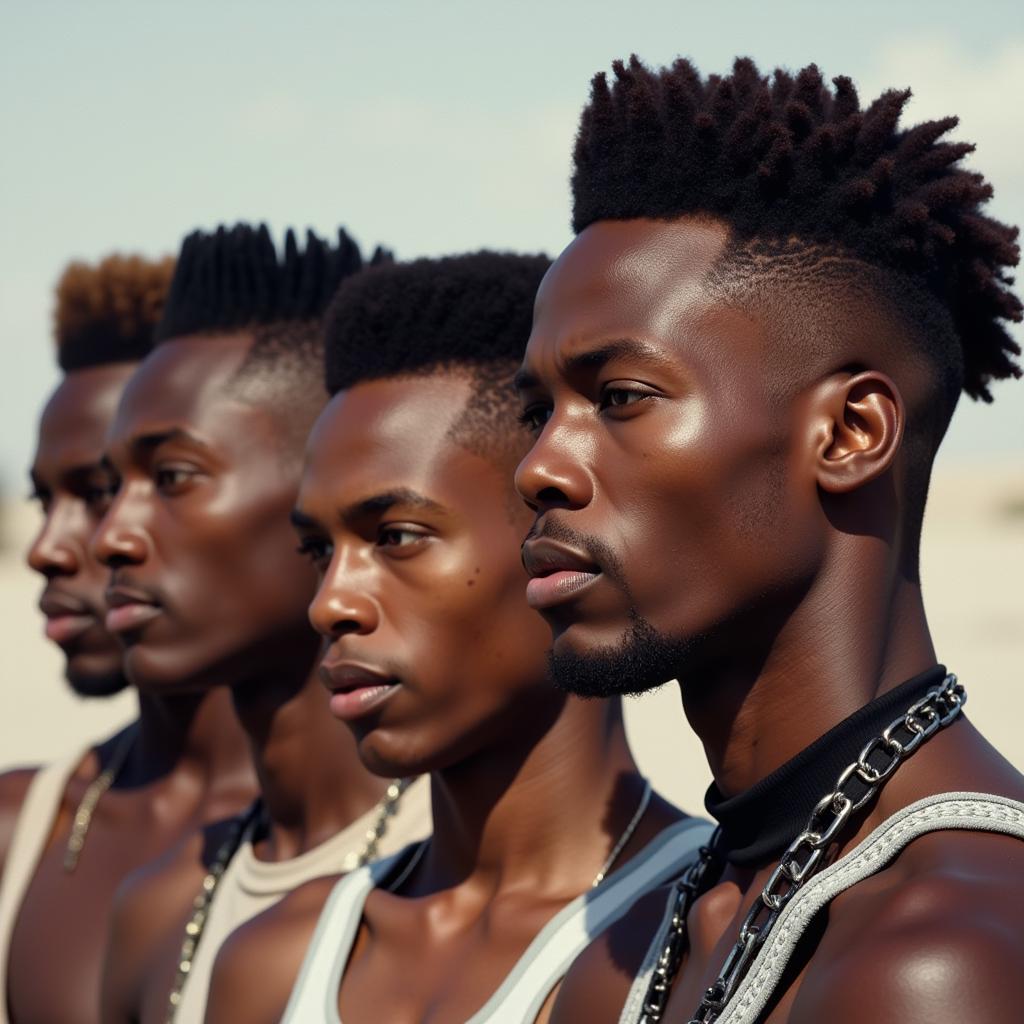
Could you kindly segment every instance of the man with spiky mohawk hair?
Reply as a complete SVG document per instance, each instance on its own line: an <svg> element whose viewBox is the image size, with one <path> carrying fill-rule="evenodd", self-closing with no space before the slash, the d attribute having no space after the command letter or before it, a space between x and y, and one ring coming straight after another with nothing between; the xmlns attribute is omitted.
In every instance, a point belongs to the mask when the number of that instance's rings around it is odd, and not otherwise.
<svg viewBox="0 0 1024 1024"><path fill-rule="evenodd" d="M731 75L702 77L687 60L655 72L634 59L597 78L577 136L573 181L575 238L539 289L533 331L517 383L537 441L517 472L518 489L537 516L524 552L531 600L553 626L552 674L560 688L589 695L646 690L674 677L715 777L705 803L721 827L700 865L664 897L644 903L581 958L565 984L555 1020L596 1022L621 1021L805 1022L1019 1020L1023 1002L1024 780L960 714L966 690L936 661L917 572L920 530L931 464L962 390L987 401L992 381L1021 375L1006 321L1021 320L1021 304L1010 290L1016 232L983 212L992 188L959 163L971 147L943 140L953 118L905 129L898 122L909 93L890 91L863 109L849 78L826 84L815 66L765 78L750 60L738 60Z"/></svg>
<svg viewBox="0 0 1024 1024"><path fill-rule="evenodd" d="M183 244L153 350L126 386L108 440L108 464L118 483L109 507L93 538L93 549L112 572L107 623L126 646L125 669L136 684L160 693L229 692L248 739L260 787L260 801L216 838L198 828L164 858L129 879L119 893L108 945L101 1015L105 1022L202 1022L212 957L228 932L308 879L371 860L428 831L425 787L378 779L362 767L349 734L326 714L326 696L317 676L318 642L305 614L316 581L311 566L297 555L288 519L299 482L302 444L323 402L321 316L338 283L364 266L358 247L343 230L334 246L310 232L302 248L289 230L280 256L266 227L242 225L189 235Z"/></svg>
<svg viewBox="0 0 1024 1024"><path fill-rule="evenodd" d="M0 778L0 867L0 1020L35 1021L97 1021L102 950L115 889L129 872L152 860L202 823L235 813L252 798L253 786L245 740L226 695L211 693L203 701L140 691L138 719L103 743L86 745L43 769L10 772ZM173 261L114 255L95 264L71 263L58 282L55 329L62 380L43 410L31 477L45 520L28 554L29 565L47 579L40 606L47 619L46 635L64 650L71 689L81 696L104 697L125 687L121 647L104 626L107 572L88 552L89 537L103 513L107 483L101 465L105 437L125 382L150 349L173 269ZM64 985L52 985L53 969L59 968ZM161 804L162 814L154 820L153 803Z"/></svg>
<svg viewBox="0 0 1024 1024"><path fill-rule="evenodd" d="M309 617L324 639L324 681L332 692L331 711L351 727L363 762L380 776L430 773L435 832L428 841L342 879L313 882L238 932L224 947L216 967L207 1024L254 1024L284 1019L291 1022L348 1021L544 1021L564 971L590 935L691 860L710 829L655 796L631 757L619 701L586 702L557 693L546 681L547 628L525 603L519 546L530 516L512 491L512 469L529 441L514 417L510 379L527 338L535 290L550 262L543 257L484 252L379 268L343 284L327 319L326 383L334 396L313 429L294 520L302 543L322 577ZM309 949L296 991L287 1001L307 944Z"/></svg>

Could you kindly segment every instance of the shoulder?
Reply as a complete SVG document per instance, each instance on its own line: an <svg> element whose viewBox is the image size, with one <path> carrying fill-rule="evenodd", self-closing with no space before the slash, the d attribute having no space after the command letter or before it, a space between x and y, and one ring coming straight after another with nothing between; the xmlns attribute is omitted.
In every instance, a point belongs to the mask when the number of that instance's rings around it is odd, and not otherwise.
<svg viewBox="0 0 1024 1024"><path fill-rule="evenodd" d="M918 840L896 864L858 892L859 885L834 904L822 943L810 962L790 1015L791 1024L804 1024L826 1020L839 1024L870 1019L878 1024L941 1024L946 1021L981 1020L994 1024L1020 1021L1024 1003L1024 927L1024 841L985 833L941 833Z"/></svg>
<svg viewBox="0 0 1024 1024"><path fill-rule="evenodd" d="M8 850L13 837L19 814L29 788L38 771L38 767L14 769L0 774L0 876L2 876Z"/></svg>
<svg viewBox="0 0 1024 1024"><path fill-rule="evenodd" d="M297 977L320 914L337 878L325 877L306 883L232 933L220 948L213 969L206 1019L207 1024L269 1024L280 1020Z"/></svg>
<svg viewBox="0 0 1024 1024"><path fill-rule="evenodd" d="M669 902L674 897L674 887L666 886L650 892L641 897L626 914L593 940L571 966L564 979L552 1012L551 1024L576 1024L583 1020L596 1024L613 1023L618 1021L634 980L641 968L647 952L664 918Z"/></svg>

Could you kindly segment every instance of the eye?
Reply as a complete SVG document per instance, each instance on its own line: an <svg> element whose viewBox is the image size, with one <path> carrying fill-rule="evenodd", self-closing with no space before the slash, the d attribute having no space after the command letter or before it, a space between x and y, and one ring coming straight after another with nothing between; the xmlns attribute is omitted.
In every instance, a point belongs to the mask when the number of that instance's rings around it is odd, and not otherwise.
<svg viewBox="0 0 1024 1024"><path fill-rule="evenodd" d="M47 489L37 487L32 489L29 495L29 500L38 503L45 514L49 509L52 499L52 495Z"/></svg>
<svg viewBox="0 0 1024 1024"><path fill-rule="evenodd" d="M549 406L542 403L533 403L525 408L518 418L520 423L526 427L531 433L539 433L550 418L552 410Z"/></svg>
<svg viewBox="0 0 1024 1024"><path fill-rule="evenodd" d="M162 464L156 467L153 474L154 482L161 493L172 495L182 492L197 474L193 467L184 465Z"/></svg>
<svg viewBox="0 0 1024 1024"><path fill-rule="evenodd" d="M414 553L419 550L428 538L426 534L420 530L404 525L395 525L385 524L380 527L377 537L377 547L385 550L390 554L404 555Z"/></svg>
<svg viewBox="0 0 1024 1024"><path fill-rule="evenodd" d="M301 539L297 552L307 558L319 568L327 567L333 555L333 545L327 539L313 536L306 536Z"/></svg>
<svg viewBox="0 0 1024 1024"><path fill-rule="evenodd" d="M618 410L637 405L647 399L657 396L657 391L634 382L626 383L614 382L603 387L600 395L599 406L600 410Z"/></svg>

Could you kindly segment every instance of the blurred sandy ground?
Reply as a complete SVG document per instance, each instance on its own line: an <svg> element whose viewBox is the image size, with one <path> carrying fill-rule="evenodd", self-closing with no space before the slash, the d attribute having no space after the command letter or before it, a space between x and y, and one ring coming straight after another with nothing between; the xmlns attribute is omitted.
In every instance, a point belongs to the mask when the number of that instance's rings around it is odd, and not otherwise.
<svg viewBox="0 0 1024 1024"><path fill-rule="evenodd" d="M968 712L979 727L1019 767L1024 769L1024 461L1018 457L993 464L941 462L933 483L924 533L922 570L926 602L939 656L969 687ZM105 702L83 702L71 696L62 684L60 654L45 641L35 603L41 586L21 560L36 523L36 510L24 502L9 501L0 506L0 618L4 624L0 656L0 767L52 758L86 738L101 736L132 716L132 698L129 693ZM688 809L699 809L709 778L702 750L688 730L681 711L677 686L669 685L651 695L629 701L627 711L631 739L641 765L662 792Z"/></svg>

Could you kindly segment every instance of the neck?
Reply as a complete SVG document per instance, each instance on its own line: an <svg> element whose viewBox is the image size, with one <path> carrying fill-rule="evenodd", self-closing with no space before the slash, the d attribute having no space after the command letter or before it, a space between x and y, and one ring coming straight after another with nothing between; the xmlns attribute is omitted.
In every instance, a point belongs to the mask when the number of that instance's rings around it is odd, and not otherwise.
<svg viewBox="0 0 1024 1024"><path fill-rule="evenodd" d="M329 714L327 693L314 673L294 686L280 680L249 680L234 689L235 708L248 736L269 829L268 839L257 848L260 858L273 861L290 859L318 846L371 809L383 796L389 781L370 774L359 760L351 732Z"/></svg>
<svg viewBox="0 0 1024 1024"><path fill-rule="evenodd" d="M118 782L119 787L133 787L190 777L204 790L230 794L253 787L252 771L245 737L231 707L230 694L225 689L169 696L139 691L139 714L136 738Z"/></svg>
<svg viewBox="0 0 1024 1024"><path fill-rule="evenodd" d="M432 804L434 831L424 864L423 883L432 889L445 888L469 880L492 891L500 886L525 885L571 897L587 888L635 811L644 785L628 748L619 701L583 701L568 697L551 713L526 713L522 729L519 722L503 731L506 742L488 746L474 756L432 774Z"/></svg>
<svg viewBox="0 0 1024 1024"><path fill-rule="evenodd" d="M919 583L908 580L893 567L891 554L882 542L861 537L849 544L848 556L822 572L769 638L733 645L744 652L741 657L729 656L702 666L681 689L688 721L702 741L717 787L724 796L739 794L764 778L857 709L911 677L935 665L936 658L927 625Z"/></svg>

